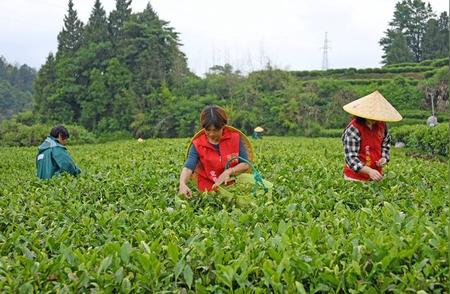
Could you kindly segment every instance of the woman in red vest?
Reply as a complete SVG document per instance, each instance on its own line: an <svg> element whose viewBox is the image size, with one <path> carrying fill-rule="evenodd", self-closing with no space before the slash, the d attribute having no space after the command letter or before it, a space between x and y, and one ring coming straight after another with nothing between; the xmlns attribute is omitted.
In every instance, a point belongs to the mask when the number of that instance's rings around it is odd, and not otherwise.
<svg viewBox="0 0 450 294"><path fill-rule="evenodd" d="M228 118L226 113L221 107L213 105L205 107L201 113L200 118L202 129L197 136L195 136L190 147L187 159L180 175L179 194L189 197L193 194L187 184L192 175L196 175L198 189L202 192L214 190L223 183L227 184L230 180L230 176L246 171L250 168L248 164L237 159L231 161L232 158L237 158L238 156L247 160L248 156L240 132L232 127L227 126ZM225 169L226 164L230 160L229 169Z"/></svg>
<svg viewBox="0 0 450 294"><path fill-rule="evenodd" d="M351 181L368 181L372 180L377 181L381 180L383 177L382 167L387 164L390 158L390 136L385 122L390 121L398 121L403 118L392 105L377 91L352 102L344 106L343 109L354 116L352 120L346 128L343 134L342 139L345 157L344 178Z"/></svg>

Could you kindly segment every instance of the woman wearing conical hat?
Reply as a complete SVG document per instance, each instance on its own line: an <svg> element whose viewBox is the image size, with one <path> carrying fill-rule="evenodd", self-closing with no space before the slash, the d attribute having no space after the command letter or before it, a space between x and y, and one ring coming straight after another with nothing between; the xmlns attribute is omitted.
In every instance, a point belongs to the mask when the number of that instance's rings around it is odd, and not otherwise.
<svg viewBox="0 0 450 294"><path fill-rule="evenodd" d="M353 115L353 118L346 128L342 136L345 158L344 179L354 181L380 181L383 177L382 167L389 162L390 156L390 136L387 126L385 122L401 121L402 117L394 107L377 91L372 93L348 104L343 107L345 111Z"/></svg>
<svg viewBox="0 0 450 294"><path fill-rule="evenodd" d="M193 138L190 145L186 162L181 172L179 186L179 193L187 197L191 196L192 192L188 186L189 179L193 176L197 181L198 191L205 192L213 190L220 185L230 181L230 176L238 174L248 170L250 166L236 157L240 157L246 160L253 160L253 152L247 137L238 130L232 127L227 125L228 119L226 112L219 106L212 105L204 108L200 116L200 121L202 128ZM227 162L229 162L229 166L226 170Z"/></svg>

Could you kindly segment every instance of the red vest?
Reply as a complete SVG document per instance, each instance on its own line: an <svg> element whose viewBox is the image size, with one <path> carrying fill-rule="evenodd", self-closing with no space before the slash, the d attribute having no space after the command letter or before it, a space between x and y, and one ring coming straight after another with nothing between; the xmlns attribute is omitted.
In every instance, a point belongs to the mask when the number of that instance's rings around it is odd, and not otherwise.
<svg viewBox="0 0 450 294"><path fill-rule="evenodd" d="M199 156L199 162L195 170L197 174L197 183L199 191L203 192L206 191L210 191L215 181L215 179L219 177L225 169L225 165L229 159L239 156L240 137L239 133L232 131L225 127L223 130L222 136L219 143L219 147L220 155L212 144L208 142L205 132L202 134L192 142ZM230 167L237 165L239 160L234 160L230 163Z"/></svg>
<svg viewBox="0 0 450 294"><path fill-rule="evenodd" d="M384 139L386 124L383 122L374 123L371 130L365 123L363 124L358 123L354 118L348 126L352 125L358 129L361 138L359 151L358 156L362 163L364 165L377 170L382 174L382 168L375 165L377 160L381 159L382 152L382 143ZM344 174L348 177L358 180L365 181L369 181L370 177L366 174L360 172L356 172L347 165L344 168Z"/></svg>

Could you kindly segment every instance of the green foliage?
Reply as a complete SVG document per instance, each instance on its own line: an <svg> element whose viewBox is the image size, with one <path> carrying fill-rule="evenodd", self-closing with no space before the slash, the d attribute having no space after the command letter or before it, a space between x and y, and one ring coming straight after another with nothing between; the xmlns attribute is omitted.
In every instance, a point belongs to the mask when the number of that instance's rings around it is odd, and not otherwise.
<svg viewBox="0 0 450 294"><path fill-rule="evenodd" d="M31 94L28 92L23 92L13 87L8 81L4 80L0 80L0 120L11 118L13 114L31 108Z"/></svg>
<svg viewBox="0 0 450 294"><path fill-rule="evenodd" d="M401 63L383 66L382 68L370 68L354 69L350 68L334 69L325 70L305 71L293 71L292 73L296 76L303 79L310 79L320 77L329 77L345 79L358 78L362 78L389 77L385 74L394 74L417 73L422 73L436 69L438 67L444 66L448 64L448 58L446 59L442 59L434 64L423 65L420 63Z"/></svg>
<svg viewBox="0 0 450 294"><path fill-rule="evenodd" d="M154 111L144 103L148 96L154 96L162 84L180 84L188 72L184 55L179 51L178 34L164 21L159 19L149 3L143 12L131 14L130 1L117 0L115 9L108 18L100 2L96 0L86 27L78 20L77 13L70 1L62 32L58 36L58 51L55 58L51 54L38 74L34 88L34 111L37 121L44 123L64 122L83 125L87 130L103 133L129 130L134 114Z"/></svg>
<svg viewBox="0 0 450 294"><path fill-rule="evenodd" d="M95 143L103 143L107 142L123 140L128 140L133 138L132 134L126 131L112 131L114 132L110 132L100 133L96 138Z"/></svg>
<svg viewBox="0 0 450 294"><path fill-rule="evenodd" d="M100 0L95 0L94 7L93 7L87 24L84 29L85 30L84 39L85 43L100 43L109 41L108 30L108 25L107 20L106 13L101 4Z"/></svg>
<svg viewBox="0 0 450 294"><path fill-rule="evenodd" d="M257 124L263 126L269 135L329 136L323 130L344 128L350 117L342 110L342 106L351 101L378 90L402 113L408 110L429 109L431 98L436 96L437 111L443 111L448 104L448 87L445 88L448 72L448 58L390 65L380 68L358 69L354 68L332 69L325 71L287 71L276 69L269 62L265 69L250 73L246 76L228 64L212 66L202 79L189 72L184 54L179 50L179 34L165 21L160 19L149 3L142 12L132 13L129 0L116 0L116 7L108 17L98 0L94 4L88 23L84 26L79 20L71 0L58 41L58 51L55 56L50 55L38 74L34 85L33 112L36 122L47 124L62 123L80 125L97 134L129 132L135 137L189 137L199 129L198 116L206 104L215 104L225 107L230 116L229 123L250 135ZM400 17L415 15L416 10L395 15L395 19L400 23L411 21ZM397 7L410 9L412 4L405 0ZM417 123L414 117L401 123ZM411 40L406 37L405 42L409 46ZM437 26L442 27L444 16ZM415 7L421 3L413 3Z"/></svg>
<svg viewBox="0 0 450 294"><path fill-rule="evenodd" d="M12 86L16 89L23 92L31 92L33 80L36 75L36 70L32 68L25 64L21 65L15 65L8 63L4 57L0 55L0 81L6 81Z"/></svg>
<svg viewBox="0 0 450 294"><path fill-rule="evenodd" d="M36 124L27 125L12 119L14 120L7 120L0 122L0 146L36 146L40 144L49 134L54 125ZM70 135L69 144L78 144L95 143L96 139L93 134L82 127L74 125L66 125Z"/></svg>
<svg viewBox="0 0 450 294"><path fill-rule="evenodd" d="M108 26L109 34L114 45L116 45L123 36L123 27L125 22L130 18L131 14L131 10L130 6L131 4L131 0L117 0L115 9L110 13L109 17Z"/></svg>
<svg viewBox="0 0 450 294"><path fill-rule="evenodd" d="M449 123L441 123L434 127L429 127L426 125L411 125L392 128L391 132L394 142L404 142L408 148L409 147L419 149L433 155L439 155L448 156L449 142Z"/></svg>
<svg viewBox="0 0 450 294"><path fill-rule="evenodd" d="M315 293L352 293L415 292L446 293L448 282L448 209L445 196L448 192L448 163L407 157L402 150L393 149L390 163L385 167L385 179L379 183L360 184L345 181L342 177L342 145L339 139L277 138L266 137L255 142L258 170L275 185L271 198L263 195L254 198L255 206L237 207L214 195L206 196L194 192L193 198L187 201L177 197L178 175L183 163L186 139L153 139L140 143L133 141L69 147L69 152L84 172L78 177L62 176L45 182L35 178L35 148L0 148L0 227L2 232L0 246L0 288L6 292L106 292L111 293L160 292Z"/></svg>
<svg viewBox="0 0 450 294"><path fill-rule="evenodd" d="M58 54L66 55L70 55L74 53L80 48L84 41L83 30L84 30L83 23L79 20L76 9L74 9L73 0L69 0L67 13L64 18L64 23L62 31L59 33L57 38L58 42Z"/></svg>
<svg viewBox="0 0 450 294"><path fill-rule="evenodd" d="M425 101L428 109L431 109L431 98L433 100L435 111L446 112L448 111L449 91L449 69L448 65L435 71L433 76L426 80L422 82L420 86L421 90L425 93L426 97Z"/></svg>
<svg viewBox="0 0 450 294"><path fill-rule="evenodd" d="M343 133L343 129L321 129L318 137L325 137L339 138L341 137Z"/></svg>
<svg viewBox="0 0 450 294"><path fill-rule="evenodd" d="M447 56L449 55L449 30L448 15L446 10L440 14L439 19L432 18L427 22L426 27L424 34L423 41L423 59L430 59Z"/></svg>
<svg viewBox="0 0 450 294"><path fill-rule="evenodd" d="M447 56L446 58L428 59L422 61L418 63L400 63L390 64L383 66L383 69L401 67L427 67L431 66L437 68L444 67L442 66L447 66L449 63L449 59Z"/></svg>
<svg viewBox="0 0 450 294"><path fill-rule="evenodd" d="M409 62L413 61L418 62L429 59L448 57L449 40L448 19L447 12L443 12L438 19L433 12L431 5L420 0L402 0L396 4L393 20L389 24L390 28L385 32L385 36L379 42L382 47L384 52L383 59L383 63L390 64Z"/></svg>
<svg viewBox="0 0 450 294"><path fill-rule="evenodd" d="M381 39L379 43L382 46L385 53L382 57L384 64L403 63L417 61L412 50L408 45L408 41L406 37L401 30L397 29L389 29L385 32L386 36Z"/></svg>
<svg viewBox="0 0 450 294"><path fill-rule="evenodd" d="M6 119L11 118L15 113L29 109L31 109L32 103L32 97L31 92L33 80L36 74L35 70L25 65L18 66L9 64L1 55L0 58L0 121Z"/></svg>
<svg viewBox="0 0 450 294"><path fill-rule="evenodd" d="M407 83L407 80L401 77L397 77L390 82L379 87L380 92L385 94L389 99L392 105L398 109L418 109L422 107L424 103L423 98L423 94L415 87Z"/></svg>

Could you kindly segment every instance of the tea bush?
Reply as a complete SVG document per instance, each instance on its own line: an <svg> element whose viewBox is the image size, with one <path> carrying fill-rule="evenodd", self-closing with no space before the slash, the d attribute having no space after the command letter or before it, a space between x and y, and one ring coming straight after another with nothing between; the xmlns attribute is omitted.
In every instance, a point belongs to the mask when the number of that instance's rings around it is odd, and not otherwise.
<svg viewBox="0 0 450 294"><path fill-rule="evenodd" d="M36 178L34 164L35 148L0 147L0 290L6 293L81 293L178 292L187 293L225 292L248 293L352 293L415 292L446 293L448 289L448 208L446 200L448 192L448 167L446 163L422 160L405 156L403 150L394 149L382 182L364 184L345 181L342 176L343 161L342 146L339 139L277 138L265 137L254 142L257 158L255 163L262 175L275 185L271 197L264 194L254 198L255 205L240 208L216 195L204 195L195 192L191 201L177 197L179 173L182 167L187 139L154 139L139 143L135 140L93 145L68 146L69 151L82 170L80 177L63 176L42 182Z"/></svg>

